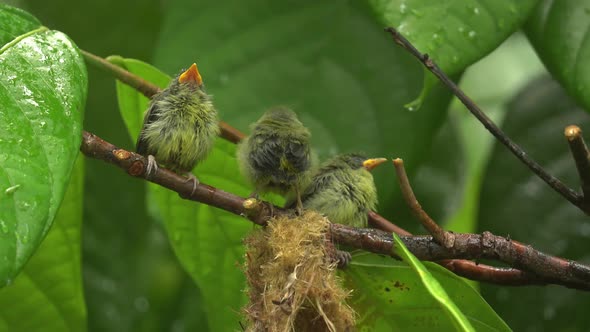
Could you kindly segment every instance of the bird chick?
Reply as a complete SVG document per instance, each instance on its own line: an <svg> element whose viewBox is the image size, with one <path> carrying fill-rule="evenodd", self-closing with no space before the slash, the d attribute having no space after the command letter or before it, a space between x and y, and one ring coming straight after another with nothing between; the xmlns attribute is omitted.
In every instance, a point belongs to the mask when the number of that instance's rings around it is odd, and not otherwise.
<svg viewBox="0 0 590 332"><path fill-rule="evenodd" d="M172 171L185 174L188 178L186 182L193 181L193 193L198 183L198 179L191 173L192 169L210 153L216 137L219 133L218 116L210 97L204 90L202 79L196 65L194 63L189 69L183 72L173 79L169 86L153 97L144 118L144 123L138 138L136 150L140 154L148 156L147 176L151 176L158 168L156 161Z"/></svg>
<svg viewBox="0 0 590 332"><path fill-rule="evenodd" d="M294 192L296 200L298 213L301 213L302 206L300 196L300 191L309 179L312 166L312 155L310 149L310 132L298 119L294 112L284 107L278 107L268 111L253 125L251 135L238 144L237 157L242 174L255 186L255 195L265 192L275 192L283 195Z"/></svg>
<svg viewBox="0 0 590 332"><path fill-rule="evenodd" d="M363 156L358 154L341 154L324 163L314 175L310 183L303 192L301 197L304 208L314 210L324 215L332 222L358 227L366 227L368 220L368 212L375 209L378 201L377 192L372 175L369 171L386 161L386 158L367 159Z"/></svg>

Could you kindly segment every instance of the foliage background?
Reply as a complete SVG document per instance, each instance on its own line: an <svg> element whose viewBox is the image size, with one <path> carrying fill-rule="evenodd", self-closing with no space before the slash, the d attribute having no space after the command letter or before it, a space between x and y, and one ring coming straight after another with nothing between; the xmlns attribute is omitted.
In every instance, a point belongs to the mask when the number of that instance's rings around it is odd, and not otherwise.
<svg viewBox="0 0 590 332"><path fill-rule="evenodd" d="M247 6L238 3L145 0L141 3L107 0L98 2L29 0L7 2L31 12L47 26L67 33L81 48L102 56L114 54L145 60L171 75L196 60L223 119L243 130L266 108L279 103L293 106L311 128L321 157L344 151L359 150L385 157L403 157L410 169L418 198L433 217L459 232L490 230L531 244L553 254L590 262L584 247L590 228L582 213L567 204L526 171L501 147L495 146L489 135L443 88L436 86L419 112L409 112L402 107L419 95L423 73L418 63L395 47L386 34L375 38L382 25L368 7L350 2L339 6L325 1L313 5L283 6L270 1L258 1ZM84 288L89 330L161 331L201 330L206 321L200 291L176 260L156 213L146 199L146 185L103 163L87 159L84 163L83 256ZM472 97L498 121L505 120L505 130L553 172L575 187L576 176L562 136L563 127L571 122L588 126L588 117L556 84L543 77L546 72L523 33L513 36L491 55L468 69L462 76L461 84ZM583 314L590 303L589 295L557 287L511 288L482 285L481 293L514 330L583 330L590 327L590 317ZM112 78L89 66L89 88L84 128L122 147L134 147L118 111ZM398 196L392 169L383 167L376 175L381 199L380 212L413 232L421 232ZM534 36L534 21L525 30Z"/></svg>

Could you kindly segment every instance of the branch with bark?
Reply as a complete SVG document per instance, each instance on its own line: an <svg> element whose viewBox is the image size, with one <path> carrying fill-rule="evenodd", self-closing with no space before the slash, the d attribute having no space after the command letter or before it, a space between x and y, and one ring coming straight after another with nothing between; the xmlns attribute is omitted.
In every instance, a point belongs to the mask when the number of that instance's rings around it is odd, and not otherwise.
<svg viewBox="0 0 590 332"><path fill-rule="evenodd" d="M416 236L408 235L402 236L402 240L411 252L421 260L434 261L444 260L440 264L459 274L478 280L507 285L546 284L557 284L584 290L590 290L590 267L579 263L551 256L533 249L529 246L487 233L481 234L455 234L455 240L452 247L446 248L440 245L430 236ZM252 200L241 197L203 183L198 184L193 193L193 185L182 176L161 167L148 178L146 173L147 159L139 154L119 148L91 133L84 132L81 150L86 156L110 163L122 169L131 176L142 178L177 192L181 197L213 206L247 218L258 225L263 225L274 215L289 213L288 211L261 200L252 205ZM392 256L393 239L391 234L380 230L370 229L360 229L334 223L331 228L331 236L336 242L375 253ZM474 263L454 260L447 261L454 258L469 259L487 258L500 261L516 267L523 271L505 270L490 267L481 269ZM375 213L370 213L371 221L379 220L383 223L384 219ZM398 228L398 233L406 232Z"/></svg>
<svg viewBox="0 0 590 332"><path fill-rule="evenodd" d="M342 244L380 254L391 255L393 242L390 231L400 235L408 248L420 259L434 261L457 274L473 280L503 285L535 285L558 284L577 289L590 290L590 268L580 263L548 255L533 249L529 246L486 232L482 234L457 234L444 231L423 211L414 195L400 160L395 163L404 197L418 218L433 236L414 236L373 211L369 213L369 224L381 230L369 229L360 229L334 224L331 229L333 239ZM88 132L84 132L82 151L85 155L111 163L124 170L130 175L146 179L176 192L183 198L201 202L245 217L262 227L273 214L282 214L288 212L267 202L246 199L202 183L193 191L193 186L181 176L162 168L148 178L145 173L147 161L142 155L121 149ZM550 175L534 162L495 125L432 61L428 56L417 51L409 42L390 27L394 40L412 53L447 86L490 131L538 175L571 202L585 211L584 195L578 194ZM122 82L134 88L149 98L160 91L157 86L96 55L82 51L87 61L105 70ZM589 166L588 152L579 131L565 130L583 183L587 183ZM245 135L222 121L220 137L237 144ZM509 264L513 268L503 268L480 264L467 259L491 259Z"/></svg>

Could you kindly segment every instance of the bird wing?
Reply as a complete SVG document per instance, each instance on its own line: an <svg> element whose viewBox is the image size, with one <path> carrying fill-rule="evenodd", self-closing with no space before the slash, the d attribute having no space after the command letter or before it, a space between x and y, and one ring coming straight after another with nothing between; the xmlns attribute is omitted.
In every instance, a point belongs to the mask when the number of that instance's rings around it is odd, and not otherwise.
<svg viewBox="0 0 590 332"><path fill-rule="evenodd" d="M284 153L289 165L290 169L295 172L302 172L308 169L310 165L310 152L309 145L305 144L298 140L290 140L287 145L285 149Z"/></svg>
<svg viewBox="0 0 590 332"><path fill-rule="evenodd" d="M139 135L136 146L136 152L144 156L147 152L148 147L147 142L143 134L144 130L145 130L146 126L152 123L160 118L160 113L156 111L155 103L151 103L150 107L148 109L145 114L143 123L142 128Z"/></svg>
<svg viewBox="0 0 590 332"><path fill-rule="evenodd" d="M257 135L251 138L251 142L257 149L251 151L250 157L254 168L258 170L263 170L272 173L280 168L281 166L280 158L276 156L283 153L283 148L280 143L280 140L275 136ZM259 140L261 140L258 145L255 142Z"/></svg>

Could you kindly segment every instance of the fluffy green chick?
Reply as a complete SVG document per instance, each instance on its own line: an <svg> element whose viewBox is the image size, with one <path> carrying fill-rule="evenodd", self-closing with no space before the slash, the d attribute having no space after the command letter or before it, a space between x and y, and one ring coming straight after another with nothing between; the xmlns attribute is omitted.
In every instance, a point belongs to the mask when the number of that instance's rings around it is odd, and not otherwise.
<svg viewBox="0 0 590 332"><path fill-rule="evenodd" d="M266 192L276 192L284 195L294 192L297 202L298 211L301 212L300 190L309 181L312 165L312 154L310 150L310 141L311 135L309 131L298 119L294 112L284 107L278 107L268 111L253 125L251 135L238 144L237 157L242 174L255 186L255 194Z"/></svg>
<svg viewBox="0 0 590 332"><path fill-rule="evenodd" d="M193 181L193 192L199 182L191 172L197 163L205 159L212 149L215 139L219 132L218 117L210 97L204 90L202 79L196 65L194 63L190 68L174 78L168 87L153 97L144 118L144 122L137 143L136 152L148 156L147 175L152 174L158 167L156 161L172 171L184 174L188 177L187 181Z"/></svg>
<svg viewBox="0 0 590 332"><path fill-rule="evenodd" d="M301 197L304 208L314 210L323 214L332 222L358 227L366 227L368 219L368 212L375 209L378 201L377 193L372 174L369 171L387 160L384 158L368 159L358 154L343 154L335 157L324 163L314 175L310 183L304 191Z"/></svg>

